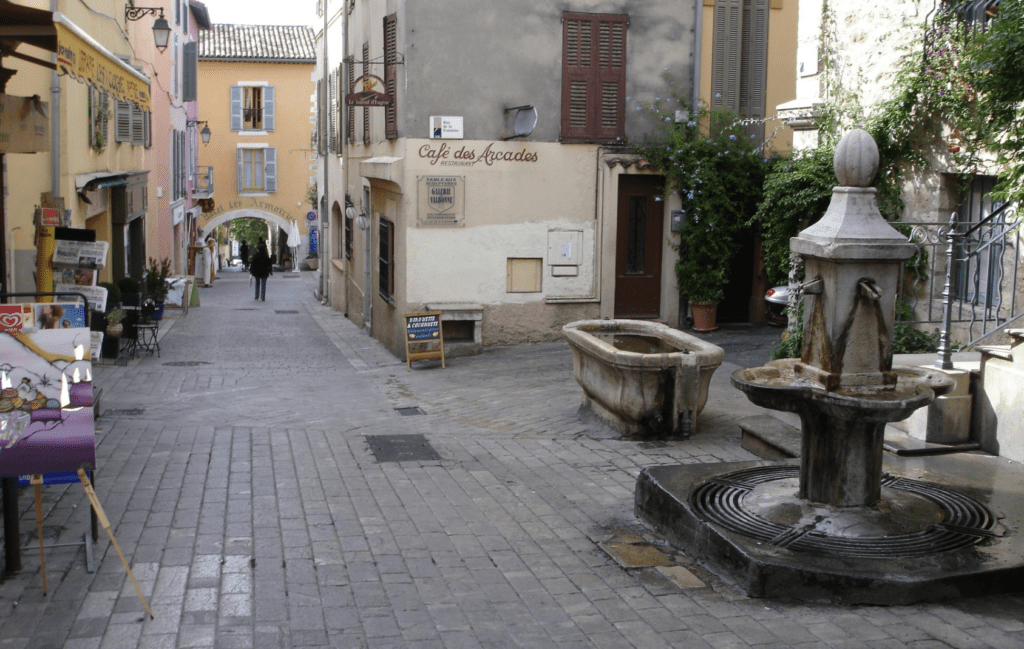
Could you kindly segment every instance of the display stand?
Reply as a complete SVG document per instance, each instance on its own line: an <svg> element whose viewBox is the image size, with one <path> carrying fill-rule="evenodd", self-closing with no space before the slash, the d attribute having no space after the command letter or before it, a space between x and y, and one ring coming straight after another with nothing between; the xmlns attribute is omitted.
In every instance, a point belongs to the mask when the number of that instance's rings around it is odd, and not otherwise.
<svg viewBox="0 0 1024 649"><path fill-rule="evenodd" d="M445 369L444 344L441 323L441 310L405 314L406 332L405 339L406 345L407 371L411 371L411 362L419 360L441 359L442 365Z"/></svg>

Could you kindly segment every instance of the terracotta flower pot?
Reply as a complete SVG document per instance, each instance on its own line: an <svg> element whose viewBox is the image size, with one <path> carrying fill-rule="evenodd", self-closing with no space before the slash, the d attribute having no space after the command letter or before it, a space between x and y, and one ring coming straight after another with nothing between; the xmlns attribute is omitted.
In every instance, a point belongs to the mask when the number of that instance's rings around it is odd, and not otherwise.
<svg viewBox="0 0 1024 649"><path fill-rule="evenodd" d="M693 331L700 333L704 333L714 331L718 328L716 319L717 311L717 302L698 302L690 301L690 305L693 317Z"/></svg>
<svg viewBox="0 0 1024 649"><path fill-rule="evenodd" d="M119 323L115 324L108 324L105 330L106 335L111 336L120 336L123 331L123 324Z"/></svg>

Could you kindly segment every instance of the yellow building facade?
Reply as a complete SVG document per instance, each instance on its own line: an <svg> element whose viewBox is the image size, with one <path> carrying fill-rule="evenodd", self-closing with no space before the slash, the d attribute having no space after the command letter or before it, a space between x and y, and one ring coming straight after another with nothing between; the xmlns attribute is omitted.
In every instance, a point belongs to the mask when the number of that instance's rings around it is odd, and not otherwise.
<svg viewBox="0 0 1024 649"><path fill-rule="evenodd" d="M315 178L315 159L311 152L312 122L312 100L317 85L310 79L315 67L312 30L302 27L230 25L213 25L213 29L203 35L200 44L198 87L203 120L211 131L210 143L200 148L198 165L214 167L213 203L207 203L199 220L200 238L208 237L217 226L238 218L258 218L267 222L273 248L269 251L281 262L291 251L287 236L297 227L303 240L302 255L308 246L310 221L309 189ZM261 50L270 43L285 43L284 48L271 52Z"/></svg>

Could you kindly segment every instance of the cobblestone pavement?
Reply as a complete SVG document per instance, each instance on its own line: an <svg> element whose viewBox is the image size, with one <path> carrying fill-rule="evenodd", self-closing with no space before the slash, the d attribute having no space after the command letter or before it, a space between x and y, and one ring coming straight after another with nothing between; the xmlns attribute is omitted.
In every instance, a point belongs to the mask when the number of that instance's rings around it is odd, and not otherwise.
<svg viewBox="0 0 1024 649"><path fill-rule="evenodd" d="M628 441L599 424L577 418L581 391L572 377L570 349L562 342L491 349L479 356L416 364L412 372L345 318L314 301L309 273L277 273L269 281L267 302L252 301L247 276L225 272L186 316L177 311L162 327L162 354L119 365L96 365L95 384L103 389L98 426L98 495L156 617L148 619L110 543L103 537L95 549L98 570L88 574L81 546L48 549L49 595L41 594L38 552L27 547L22 571L0 583L0 649L159 647L758 647L1024 647L1024 596L997 596L906 607L843 607L747 598L667 545L633 516L634 479L646 465L754 459L740 447L736 419L758 411L727 382L736 357L748 364L763 361L777 331L724 330L713 335L730 354L713 381L712 395L694 440L662 443ZM46 544L75 542L88 529L88 503L79 485L44 487ZM378 435L423 435L427 443L406 450L436 452L439 459L379 463L370 445ZM21 493L23 543L36 543L31 491ZM625 568L622 547L660 557L667 566Z"/></svg>

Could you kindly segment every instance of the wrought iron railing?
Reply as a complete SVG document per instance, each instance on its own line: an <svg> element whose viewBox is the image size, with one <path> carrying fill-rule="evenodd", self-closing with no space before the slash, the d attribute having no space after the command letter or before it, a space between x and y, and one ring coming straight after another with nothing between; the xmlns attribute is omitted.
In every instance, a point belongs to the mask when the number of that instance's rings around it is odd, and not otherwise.
<svg viewBox="0 0 1024 649"><path fill-rule="evenodd" d="M951 327L955 324L967 339L959 341L963 347L969 347L1004 329L1024 315L1024 288L1019 285L1022 248L1022 218L1015 204L1005 204L978 222L962 222L955 212L948 223L914 223L908 240L918 246L918 254L907 263L908 272L900 294L914 309L914 320L902 320L903 324L938 325L940 332L940 367L949 364Z"/></svg>
<svg viewBox="0 0 1024 649"><path fill-rule="evenodd" d="M196 171L192 176L193 197L198 198L209 198L213 196L214 190L214 168L211 166L199 166Z"/></svg>

